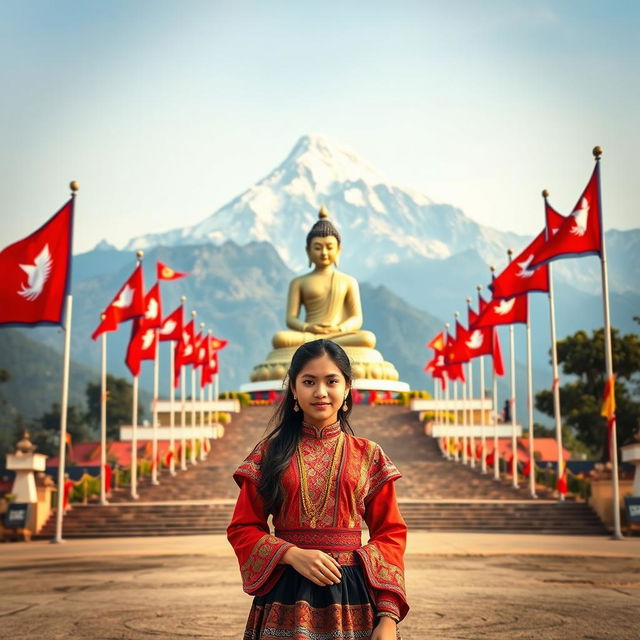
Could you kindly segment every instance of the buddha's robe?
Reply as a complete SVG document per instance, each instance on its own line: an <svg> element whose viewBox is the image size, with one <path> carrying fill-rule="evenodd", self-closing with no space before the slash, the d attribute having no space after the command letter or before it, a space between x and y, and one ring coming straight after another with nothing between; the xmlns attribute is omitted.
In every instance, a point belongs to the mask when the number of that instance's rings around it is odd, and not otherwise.
<svg viewBox="0 0 640 640"><path fill-rule="evenodd" d="M329 278L312 273L294 279L290 284L287 302L286 323L290 330L276 333L272 341L274 349L293 347L318 338L328 338L344 346L375 348L376 338L372 332L360 330L363 320L359 289L356 279L335 269ZM309 327L317 324L337 327L337 331L325 334L310 332ZM305 307L305 320L300 319L301 307Z"/></svg>

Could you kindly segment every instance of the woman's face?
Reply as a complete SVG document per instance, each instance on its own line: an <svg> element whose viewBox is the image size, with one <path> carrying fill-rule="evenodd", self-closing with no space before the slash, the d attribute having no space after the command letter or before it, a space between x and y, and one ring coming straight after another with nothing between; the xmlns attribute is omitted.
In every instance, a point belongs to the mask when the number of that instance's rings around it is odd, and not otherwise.
<svg viewBox="0 0 640 640"><path fill-rule="evenodd" d="M327 354L323 355L308 362L301 370L292 387L292 391L303 413L305 421L318 427L323 427L336 422L339 408L343 405L349 390L346 380L339 368Z"/></svg>

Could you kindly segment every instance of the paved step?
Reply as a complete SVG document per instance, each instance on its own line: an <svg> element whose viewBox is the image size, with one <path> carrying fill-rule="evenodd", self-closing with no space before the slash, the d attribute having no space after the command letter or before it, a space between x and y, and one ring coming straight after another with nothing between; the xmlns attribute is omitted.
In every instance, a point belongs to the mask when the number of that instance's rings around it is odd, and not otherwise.
<svg viewBox="0 0 640 640"><path fill-rule="evenodd" d="M410 528L437 531L500 531L597 535L606 533L605 527L586 504L529 499L525 478L521 489L514 489L509 480L495 482L491 475L483 475L480 471L443 458L434 439L425 436L416 413L397 406L356 406L351 421L356 434L378 442L403 474L396 487L402 513ZM238 491L232 477L233 471L265 433L272 411L270 407L250 407L235 415L222 440L212 441L212 450L206 459L171 477L167 469L160 472L160 485L151 485L147 477L138 484L139 499L132 503L127 489L115 490L109 505L75 506L64 518L64 537L95 537L204 534L225 533ZM56 528L53 516L38 537L52 537ZM550 495L541 488L539 492L541 499Z"/></svg>

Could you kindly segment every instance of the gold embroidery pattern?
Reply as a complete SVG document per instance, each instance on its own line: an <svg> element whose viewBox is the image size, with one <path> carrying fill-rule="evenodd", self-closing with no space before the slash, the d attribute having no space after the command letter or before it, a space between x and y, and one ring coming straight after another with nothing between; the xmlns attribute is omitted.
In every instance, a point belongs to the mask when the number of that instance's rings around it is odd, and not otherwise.
<svg viewBox="0 0 640 640"><path fill-rule="evenodd" d="M349 514L348 527L362 527L362 516L365 510L364 503L364 497L368 490L368 482L371 462L377 447L376 443L370 441L366 441L366 448L361 455L355 455L356 451L350 456L349 470L350 474L349 478L350 482L350 486L354 486L354 490L349 493ZM351 450L355 450L354 445Z"/></svg>
<svg viewBox="0 0 640 640"><path fill-rule="evenodd" d="M235 480L239 484L238 480L235 476L240 476L247 477L255 483L258 484L261 476L260 473L260 467L265 443L260 442L237 468L233 475Z"/></svg>
<svg viewBox="0 0 640 640"><path fill-rule="evenodd" d="M345 440L340 431L335 438L301 438L299 442L300 453L303 459L306 470L306 491L311 504L316 511L315 526L319 528L324 528L334 526L334 517L337 495L336 487L341 464L332 465L332 460L337 452L336 461L344 452L344 447L341 452L336 450L339 444ZM300 517L301 525L311 527L311 517L302 508ZM303 484L303 471L300 467L300 460L298 460L298 473L300 477L300 487L301 495L305 488ZM319 513L324 497L324 493L328 490L323 512Z"/></svg>
<svg viewBox="0 0 640 640"><path fill-rule="evenodd" d="M370 471L369 483L367 493L364 499L365 504L369 502L378 489L387 482L402 477L397 468L386 455L380 446L376 444L375 454Z"/></svg>
<svg viewBox="0 0 640 640"><path fill-rule="evenodd" d="M401 568L386 561L380 551L375 544L368 544L355 551L360 557L373 587L384 589L398 593L406 601L404 577L404 573Z"/></svg>
<svg viewBox="0 0 640 640"><path fill-rule="evenodd" d="M257 589L264 584L279 561L288 549L293 545L268 534L264 534L254 546L247 560L240 568L241 575L243 580L244 589L248 594Z"/></svg>

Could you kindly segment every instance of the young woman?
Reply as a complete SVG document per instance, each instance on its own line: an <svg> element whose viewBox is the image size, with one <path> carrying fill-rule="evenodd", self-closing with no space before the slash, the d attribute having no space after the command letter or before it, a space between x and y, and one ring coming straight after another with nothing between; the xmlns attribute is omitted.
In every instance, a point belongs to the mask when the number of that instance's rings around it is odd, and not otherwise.
<svg viewBox="0 0 640 640"><path fill-rule="evenodd" d="M241 491L226 535L238 558L244 591L254 596L243 640L292 638L296 640L318 639L367 638L374 640L395 640L400 637L396 626L409 611L404 586L404 554L407 528L397 506L394 483L401 475L377 443L353 435L348 419L352 407L350 361L341 347L330 340L322 339L303 344L296 351L289 367L287 392L271 422L276 426L254 449L233 475ZM361 531L363 519L369 530L369 542L362 546ZM266 518L273 513L274 535L270 534Z"/></svg>

